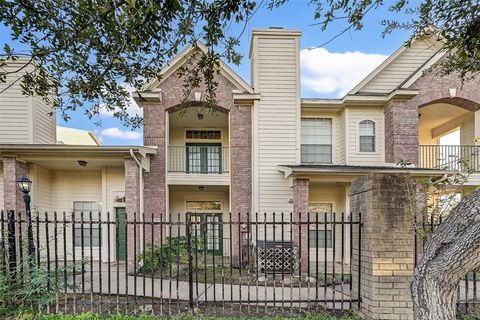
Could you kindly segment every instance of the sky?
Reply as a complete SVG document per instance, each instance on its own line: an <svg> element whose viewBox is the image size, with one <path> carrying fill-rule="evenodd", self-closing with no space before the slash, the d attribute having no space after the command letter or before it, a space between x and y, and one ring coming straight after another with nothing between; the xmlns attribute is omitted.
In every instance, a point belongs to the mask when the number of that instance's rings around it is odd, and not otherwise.
<svg viewBox="0 0 480 320"><path fill-rule="evenodd" d="M340 20L331 25L326 31L322 31L313 18L313 9L306 0L291 0L281 7L270 11L264 7L259 8L254 16L248 23L240 39L241 45L236 50L244 56L240 65L229 66L250 84L250 67L248 55L251 33L254 28L283 27L287 29L294 29L302 31L300 43L301 81L302 98L340 98L365 77L389 55L403 45L410 35L408 31L398 30L383 38L382 33L383 28L380 23L383 19L390 18L405 19L405 16L395 17L387 11L385 7L372 11L367 16L362 30L344 33L323 47L312 49L323 44L339 34L346 26L344 21ZM68 122L64 122L61 118L57 117L57 125L94 131L102 143L106 145L142 145L143 141L141 128L135 131L123 127L121 123L110 114L104 112L100 116L102 124L99 128L92 120L89 120L80 110L70 114L71 118ZM0 25L0 47L9 42L8 29ZM238 36L241 32L243 25L232 25L228 33ZM130 112L142 115L141 110L136 105L132 105ZM386 5L392 0L385 0Z"/></svg>

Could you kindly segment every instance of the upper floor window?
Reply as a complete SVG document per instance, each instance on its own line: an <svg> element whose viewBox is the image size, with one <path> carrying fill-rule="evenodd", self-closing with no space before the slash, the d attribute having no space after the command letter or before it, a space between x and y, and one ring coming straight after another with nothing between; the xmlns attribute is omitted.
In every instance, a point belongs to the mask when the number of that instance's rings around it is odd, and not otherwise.
<svg viewBox="0 0 480 320"><path fill-rule="evenodd" d="M213 140L217 140L221 139L221 131L219 130L187 130L186 133L186 138L189 139L199 139L206 140L204 139Z"/></svg>
<svg viewBox="0 0 480 320"><path fill-rule="evenodd" d="M360 122L359 127L359 151L362 152L375 152L375 122L370 120L364 120Z"/></svg>
<svg viewBox="0 0 480 320"><path fill-rule="evenodd" d="M332 118L303 118L301 121L301 163L332 163Z"/></svg>

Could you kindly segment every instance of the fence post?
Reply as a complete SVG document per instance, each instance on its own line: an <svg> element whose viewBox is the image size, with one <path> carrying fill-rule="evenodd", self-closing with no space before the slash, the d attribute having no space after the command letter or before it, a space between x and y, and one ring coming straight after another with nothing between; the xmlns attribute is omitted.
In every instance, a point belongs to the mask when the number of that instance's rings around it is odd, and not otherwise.
<svg viewBox="0 0 480 320"><path fill-rule="evenodd" d="M8 221L7 225L8 237L8 244L9 264L9 268L12 281L14 281L16 274L17 265L16 254L16 246L15 223L15 214L13 210L9 211L8 212Z"/></svg>
<svg viewBox="0 0 480 320"><path fill-rule="evenodd" d="M192 246L191 225L191 218L188 214L187 216L186 223L186 227L188 254L188 264L189 276L188 280L189 284L189 310L191 314L195 314L194 305L194 300L193 289L194 285L193 280L193 261Z"/></svg>

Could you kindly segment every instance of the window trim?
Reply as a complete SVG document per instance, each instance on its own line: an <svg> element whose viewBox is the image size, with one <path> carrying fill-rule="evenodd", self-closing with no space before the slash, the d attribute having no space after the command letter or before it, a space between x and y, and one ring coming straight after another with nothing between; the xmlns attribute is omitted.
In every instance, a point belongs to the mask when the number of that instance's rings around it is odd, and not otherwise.
<svg viewBox="0 0 480 320"><path fill-rule="evenodd" d="M370 118L364 118L366 119L361 119L357 124L357 133L356 137L357 143L357 151L358 153L367 154L378 154L378 142L377 135L378 137L377 130L377 121L374 120ZM364 121L369 121L373 123L374 127L374 134L373 136L374 140L374 145L373 143L374 150L372 151L362 151L361 148L361 141L360 136L361 138L360 131L360 126ZM367 136L370 137L372 136Z"/></svg>
<svg viewBox="0 0 480 320"><path fill-rule="evenodd" d="M301 135L302 129L302 120L307 119L330 119L331 121L331 160L330 162L326 162L318 163L319 164L335 164L336 162L336 154L335 145L337 136L336 133L336 117L331 115L302 115L300 118L299 138L300 146L300 163L305 164L314 164L311 162L303 162L302 159L302 155L301 148L303 144Z"/></svg>

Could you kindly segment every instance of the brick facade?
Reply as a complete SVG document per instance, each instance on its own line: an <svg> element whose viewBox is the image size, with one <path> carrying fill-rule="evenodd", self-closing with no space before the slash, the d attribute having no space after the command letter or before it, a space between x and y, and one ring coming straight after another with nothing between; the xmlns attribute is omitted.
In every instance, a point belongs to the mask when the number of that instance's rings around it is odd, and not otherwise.
<svg viewBox="0 0 480 320"><path fill-rule="evenodd" d="M133 158L124 158L125 178L125 191L126 201L125 206L127 214L127 222L140 221L140 199L139 197L140 193L139 168L136 162ZM127 240L128 260L129 270L133 271L134 267L134 258L140 254L140 229L137 225L137 230L134 230L134 224L127 224Z"/></svg>
<svg viewBox="0 0 480 320"><path fill-rule="evenodd" d="M458 77L453 74L442 77L435 69L421 76L411 87L411 89L418 89L419 93L414 97L407 101L392 101L384 108L385 122L385 161L388 163L396 163L400 160L409 160L416 165L418 161L418 111L421 107L435 103L447 103L472 111L477 111L480 107L480 90L478 90L478 84L475 80L462 83ZM456 89L455 96L451 96L450 89Z"/></svg>
<svg viewBox="0 0 480 320"><path fill-rule="evenodd" d="M162 80L158 88L161 92L161 98L157 103L151 102L144 103L144 146L154 146L158 148L157 154L151 157L150 172L144 174L144 198L146 217L147 222L152 213L158 218L166 212L166 205L168 201L168 190L166 184L166 158L168 141L165 133L167 129L166 114L190 107L198 107L199 103L195 102L195 91L204 93L206 88L203 84L191 90L189 99L185 99L183 79L175 73ZM230 159L230 173L231 177L230 194L230 210L233 220L247 221L247 215L251 211L252 203L251 197L252 191L251 149L252 145L251 110L251 105L234 105L233 92L236 88L227 78L220 74L214 79L218 84L216 90L217 105L212 107L216 112L229 113ZM237 247L240 237L235 227L232 231L232 245ZM234 250L232 261L238 261L238 250Z"/></svg>
<svg viewBox="0 0 480 320"><path fill-rule="evenodd" d="M358 221L358 212L362 214L362 228L361 257L359 257L359 235L357 227L353 229L353 243L352 270L353 293L354 297L360 296L361 301L359 313L369 319L413 319L413 314L410 290L410 284L413 276L414 262L414 241L412 231L412 213L410 209L410 201L415 202L415 187L412 183L408 174L369 174L371 175L359 178L352 184L350 202L355 221ZM361 258L361 289L358 293L358 270Z"/></svg>
<svg viewBox="0 0 480 320"><path fill-rule="evenodd" d="M309 200L309 179L294 179L293 184L293 191L294 223L303 222L308 222ZM308 224L301 224L300 229L297 227L294 228L294 236L293 240L295 244L299 249L300 255L300 272L307 272L309 262L308 255Z"/></svg>
<svg viewBox="0 0 480 320"><path fill-rule="evenodd" d="M21 212L23 217L25 213L25 207L22 192L18 189L16 181L18 177L23 175L27 175L27 167L26 163L17 160L14 156L11 157L3 157L3 185L4 208L1 208L7 211L12 210Z"/></svg>

